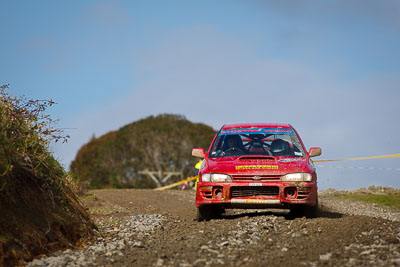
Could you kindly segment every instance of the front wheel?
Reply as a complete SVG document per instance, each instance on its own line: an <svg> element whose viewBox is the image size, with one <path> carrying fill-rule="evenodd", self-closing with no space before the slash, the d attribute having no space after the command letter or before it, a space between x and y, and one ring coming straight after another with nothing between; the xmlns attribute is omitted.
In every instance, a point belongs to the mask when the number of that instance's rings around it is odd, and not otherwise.
<svg viewBox="0 0 400 267"><path fill-rule="evenodd" d="M292 205L290 208L290 212L289 214L291 218L300 218L304 216L304 207L301 205Z"/></svg>
<svg viewBox="0 0 400 267"><path fill-rule="evenodd" d="M304 216L307 218L316 218L318 215L319 211L318 202L318 198L314 206L302 205L294 205L290 207L290 215L295 218Z"/></svg>
<svg viewBox="0 0 400 267"><path fill-rule="evenodd" d="M205 220L208 221L211 219L212 215L212 207L208 206L202 206L197 208L197 216L196 218L198 222Z"/></svg>
<svg viewBox="0 0 400 267"><path fill-rule="evenodd" d="M319 211L318 202L318 197L315 205L316 206L305 206L304 209L304 215L308 218L316 218L318 215Z"/></svg>

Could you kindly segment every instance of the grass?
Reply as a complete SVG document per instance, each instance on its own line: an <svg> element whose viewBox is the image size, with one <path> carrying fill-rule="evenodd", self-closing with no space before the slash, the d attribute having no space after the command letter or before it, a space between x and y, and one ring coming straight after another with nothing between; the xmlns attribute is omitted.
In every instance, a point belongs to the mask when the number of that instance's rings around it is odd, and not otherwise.
<svg viewBox="0 0 400 267"><path fill-rule="evenodd" d="M351 194L341 193L336 196L340 199L343 199L371 203L384 206L395 211L399 212L400 210L400 193L390 194Z"/></svg>

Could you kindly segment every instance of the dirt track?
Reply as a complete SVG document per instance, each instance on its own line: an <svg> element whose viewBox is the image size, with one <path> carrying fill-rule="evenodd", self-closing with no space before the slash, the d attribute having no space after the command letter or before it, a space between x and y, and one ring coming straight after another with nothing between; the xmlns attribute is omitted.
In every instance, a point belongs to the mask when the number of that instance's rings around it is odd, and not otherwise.
<svg viewBox="0 0 400 267"><path fill-rule="evenodd" d="M400 222L371 217L346 215L342 213L329 211L323 208L319 217L314 219L299 218L291 219L284 210L227 210L222 219L217 219L207 222L195 222L194 191L113 190L92 191L93 195L84 200L101 229L113 222L115 226L122 220L136 215L151 214L162 214L162 226L154 228L152 232L142 233L138 232L130 236L131 242L117 253L111 252L107 255L97 256L89 262L94 265L125 266L212 266L216 265L253 266L288 266L293 265L316 266L378 266L400 266ZM118 240L118 233L124 226L119 225L111 231L105 231L103 242ZM330 201L326 196L320 199L323 207Z"/></svg>

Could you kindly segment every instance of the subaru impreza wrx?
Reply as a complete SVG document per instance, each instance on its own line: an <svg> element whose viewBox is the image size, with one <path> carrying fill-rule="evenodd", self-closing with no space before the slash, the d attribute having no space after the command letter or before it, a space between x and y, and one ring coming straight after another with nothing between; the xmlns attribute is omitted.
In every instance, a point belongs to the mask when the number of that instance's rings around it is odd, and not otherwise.
<svg viewBox="0 0 400 267"><path fill-rule="evenodd" d="M207 220L220 215L225 209L234 208L281 208L290 209L290 213L297 216L315 217L318 209L317 178L316 170L310 157L321 155L321 148L313 147L307 152L301 139L296 130L289 124L259 124L234 124L224 125L215 136L207 152L202 148L196 148L192 149L192 155L203 159L199 174L199 179L196 190L197 221Z"/></svg>

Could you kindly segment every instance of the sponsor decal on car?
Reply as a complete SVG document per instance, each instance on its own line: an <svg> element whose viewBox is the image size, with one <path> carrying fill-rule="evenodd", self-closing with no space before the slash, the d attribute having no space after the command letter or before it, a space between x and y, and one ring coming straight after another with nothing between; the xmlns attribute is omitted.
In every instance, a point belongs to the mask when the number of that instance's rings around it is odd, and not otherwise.
<svg viewBox="0 0 400 267"><path fill-rule="evenodd" d="M251 128L249 129L237 129L221 130L219 134L220 135L224 135L243 134L294 134L294 131L290 129L270 128Z"/></svg>
<svg viewBox="0 0 400 267"><path fill-rule="evenodd" d="M231 202L233 204L281 204L281 200L279 199L232 199Z"/></svg>
<svg viewBox="0 0 400 267"><path fill-rule="evenodd" d="M238 165L234 167L236 168L234 169L239 170L247 170L264 169L272 170L277 169L275 170L279 169L279 166L277 165Z"/></svg>

